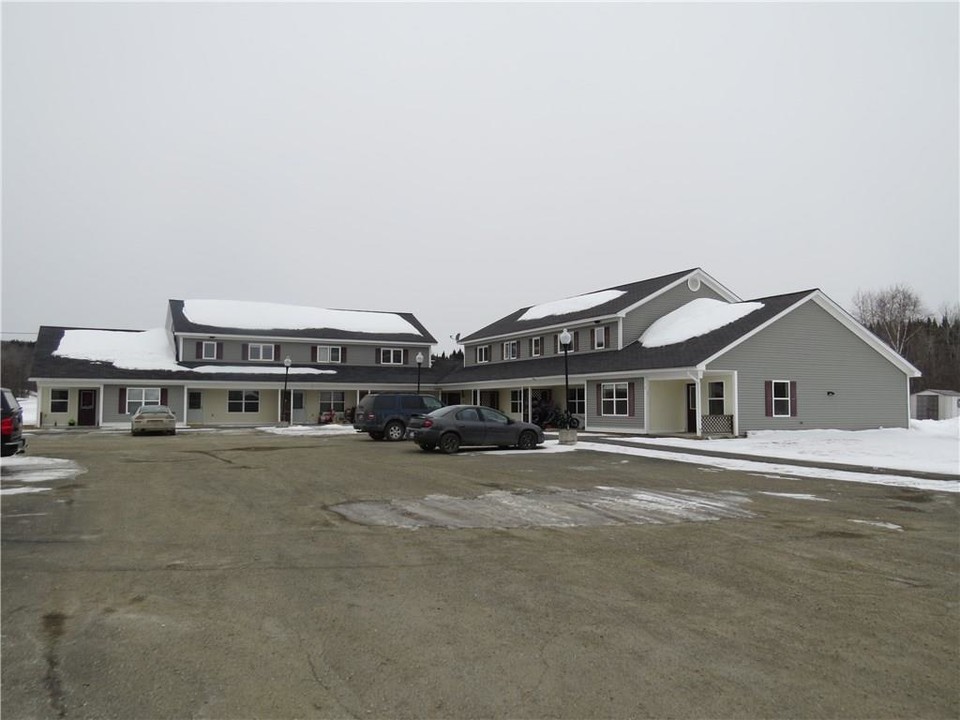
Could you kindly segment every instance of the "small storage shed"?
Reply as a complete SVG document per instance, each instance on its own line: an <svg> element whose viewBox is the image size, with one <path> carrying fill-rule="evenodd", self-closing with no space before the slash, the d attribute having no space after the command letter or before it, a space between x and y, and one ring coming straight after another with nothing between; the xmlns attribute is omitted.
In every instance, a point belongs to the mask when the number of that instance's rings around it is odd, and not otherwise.
<svg viewBox="0 0 960 720"><path fill-rule="evenodd" d="M928 389L911 395L911 417L915 419L924 420L928 419L941 420L957 417L960 413L960 392L951 390Z"/></svg>

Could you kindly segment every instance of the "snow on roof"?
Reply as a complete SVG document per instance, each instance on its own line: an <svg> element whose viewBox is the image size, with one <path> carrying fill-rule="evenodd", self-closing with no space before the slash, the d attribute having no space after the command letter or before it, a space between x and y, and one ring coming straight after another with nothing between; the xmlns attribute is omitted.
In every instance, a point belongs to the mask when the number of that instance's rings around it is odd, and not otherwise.
<svg viewBox="0 0 960 720"><path fill-rule="evenodd" d="M708 333L731 323L763 307L763 303L757 302L728 303L723 301L707 298L699 298L686 304L657 320L643 333L639 341L644 347L660 347L685 341Z"/></svg>
<svg viewBox="0 0 960 720"><path fill-rule="evenodd" d="M183 312L185 317L195 324L220 327L266 330L277 329L335 329L363 333L388 334L410 334L421 335L420 331L397 313L347 310L337 310L247 301L199 300L184 300Z"/></svg>
<svg viewBox="0 0 960 720"><path fill-rule="evenodd" d="M589 309L611 301L625 294L624 290L606 290L533 306L526 310L518 319L519 321L540 319L551 316L564 315Z"/></svg>
<svg viewBox="0 0 960 720"><path fill-rule="evenodd" d="M53 351L54 356L113 364L116 368L133 370L216 373L282 374L287 370L282 366L237 366L211 365L188 368L177 363L170 336L164 328L142 331L94 330L65 330L57 350ZM296 374L335 374L336 370L296 367Z"/></svg>

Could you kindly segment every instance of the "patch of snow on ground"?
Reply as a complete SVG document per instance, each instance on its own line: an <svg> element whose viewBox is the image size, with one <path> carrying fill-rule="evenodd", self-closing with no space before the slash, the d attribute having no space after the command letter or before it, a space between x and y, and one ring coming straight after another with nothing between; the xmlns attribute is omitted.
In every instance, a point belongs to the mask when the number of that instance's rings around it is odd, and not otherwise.
<svg viewBox="0 0 960 720"><path fill-rule="evenodd" d="M541 319L545 317L564 315L589 309L611 301L626 293L622 290L604 290L561 300L553 301L530 307L517 319L520 321Z"/></svg>
<svg viewBox="0 0 960 720"><path fill-rule="evenodd" d="M960 475L960 417L942 421L911 421L911 427L853 431L831 430L758 431L749 433L748 437L710 440L634 437L627 440L648 444L777 458L846 464L870 467Z"/></svg>
<svg viewBox="0 0 960 720"><path fill-rule="evenodd" d="M359 432L350 425L330 424L323 425L293 425L286 427L261 427L257 430L264 432L278 435L289 436L300 436L319 437L341 435L354 435Z"/></svg>
<svg viewBox="0 0 960 720"><path fill-rule="evenodd" d="M0 489L0 495L21 494L27 492L41 492L50 488L38 488L24 489L24 484L29 484L67 480L85 472L85 468L68 459L20 455L4 458L0 462L0 481L2 485Z"/></svg>
<svg viewBox="0 0 960 720"><path fill-rule="evenodd" d="M579 450L588 450L607 453L629 455L681 462L697 465L710 465L725 469L753 473L775 473L782 476L811 478L911 488L929 491L952 493L960 493L960 483L946 480L929 480L907 476L839 470L825 468L788 465L769 462L701 456L672 451L663 451L644 448L619 446L605 443L578 442L574 447Z"/></svg>
<svg viewBox="0 0 960 720"><path fill-rule="evenodd" d="M659 347L673 344L706 334L731 323L763 307L763 303L755 302L730 303L709 298L698 298L667 314L653 323L642 335L639 342L645 347Z"/></svg>
<svg viewBox="0 0 960 720"><path fill-rule="evenodd" d="M617 487L598 487L588 490L557 489L538 492L518 492L496 491L476 497L457 497L434 495L419 499L399 499L387 502L367 501L345 503L329 508L350 520L369 525L415 528L427 527L462 528L582 527L645 524L664 524L750 518L755 514L742 507L751 501L738 494L685 491L646 491Z"/></svg>
<svg viewBox="0 0 960 720"><path fill-rule="evenodd" d="M420 335L419 331L404 318L394 313L384 312L327 309L259 302L210 300L184 300L184 315L194 323L208 326L264 330L279 329L336 329L363 333Z"/></svg>

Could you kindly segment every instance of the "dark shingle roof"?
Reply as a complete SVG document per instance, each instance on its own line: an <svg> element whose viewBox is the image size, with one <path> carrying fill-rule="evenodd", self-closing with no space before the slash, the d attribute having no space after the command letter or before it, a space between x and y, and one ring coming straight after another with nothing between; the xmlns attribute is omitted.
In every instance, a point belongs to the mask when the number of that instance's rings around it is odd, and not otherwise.
<svg viewBox="0 0 960 720"><path fill-rule="evenodd" d="M170 299L169 306L173 331L179 333L214 335L233 335L314 339L341 340L359 340L383 342L406 342L436 344L436 340L412 313L400 312L350 311L368 313L372 315L394 315L404 319L416 329L417 333L381 333L335 328L282 328L266 329L204 325L193 322L184 313L184 300Z"/></svg>
<svg viewBox="0 0 960 720"><path fill-rule="evenodd" d="M661 347L647 348L635 342L621 350L568 354L570 375L586 375L617 372L692 367L711 357L815 291L809 290L800 292L754 300L763 303L762 307L731 323L706 334L681 342ZM500 379L562 376L564 372L564 359L562 354L533 360L523 360L512 362L499 362L458 368L441 379L442 383L480 382Z"/></svg>
<svg viewBox="0 0 960 720"><path fill-rule="evenodd" d="M612 316L620 312L697 270L693 268L688 270L628 284L611 287L585 294L591 294L608 290L621 290L624 294L612 300L585 310L547 317L535 320L518 320L530 307L521 308L489 325L463 338L461 342L471 342L480 339L530 331L534 331L539 327L571 323L584 319Z"/></svg>
<svg viewBox="0 0 960 720"><path fill-rule="evenodd" d="M37 378L64 378L84 380L152 380L176 382L180 381L252 382L272 384L283 382L283 373L252 373L242 372L202 373L192 372L191 368L217 364L213 362L181 362L182 371L119 368L110 363L54 356L66 330L91 329L41 326L38 333L31 376ZM344 365L332 368L336 374L299 373L296 366L291 367L288 380L301 384L305 383L397 384L415 384L417 380L417 367L361 366ZM421 372L421 384L428 385L434 382L437 374L432 368L424 367ZM130 330L111 330L111 332L141 332ZM237 367L240 363L228 363L225 367ZM282 363L273 363L273 367L282 367Z"/></svg>

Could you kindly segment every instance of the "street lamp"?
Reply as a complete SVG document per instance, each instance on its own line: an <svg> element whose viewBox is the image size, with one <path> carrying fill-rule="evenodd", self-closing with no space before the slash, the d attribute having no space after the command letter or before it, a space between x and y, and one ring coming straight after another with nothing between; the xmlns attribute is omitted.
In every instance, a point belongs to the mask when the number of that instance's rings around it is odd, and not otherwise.
<svg viewBox="0 0 960 720"><path fill-rule="evenodd" d="M570 411L569 390L568 354L569 346L572 340L572 336L565 327L559 337L559 342L563 348L564 354L565 380L565 409L568 415Z"/></svg>
<svg viewBox="0 0 960 720"><path fill-rule="evenodd" d="M290 402L287 394L289 370L292 364L292 360L289 356L285 356L283 363L285 369L284 384L282 406L281 421L289 424L290 420Z"/></svg>
<svg viewBox="0 0 960 720"><path fill-rule="evenodd" d="M416 360L418 372L417 373L417 394L421 393L420 392L421 378L421 366L424 361L424 357L422 352L418 352L415 359Z"/></svg>

